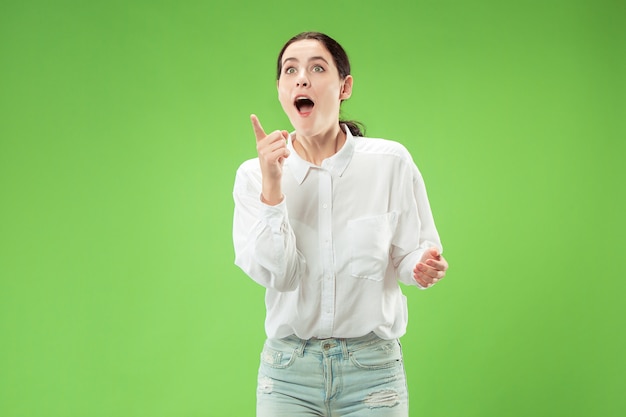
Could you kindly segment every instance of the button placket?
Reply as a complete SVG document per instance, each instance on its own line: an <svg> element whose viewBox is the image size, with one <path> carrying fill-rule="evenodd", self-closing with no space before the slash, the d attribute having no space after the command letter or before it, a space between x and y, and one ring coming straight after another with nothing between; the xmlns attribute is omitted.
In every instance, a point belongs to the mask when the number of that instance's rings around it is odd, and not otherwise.
<svg viewBox="0 0 626 417"><path fill-rule="evenodd" d="M319 177L319 207L319 245L321 252L322 273L324 278L321 283L321 316L320 329L321 335L328 337L332 334L332 330L334 326L335 291L334 276L334 263L332 233L332 177L329 171L321 169Z"/></svg>

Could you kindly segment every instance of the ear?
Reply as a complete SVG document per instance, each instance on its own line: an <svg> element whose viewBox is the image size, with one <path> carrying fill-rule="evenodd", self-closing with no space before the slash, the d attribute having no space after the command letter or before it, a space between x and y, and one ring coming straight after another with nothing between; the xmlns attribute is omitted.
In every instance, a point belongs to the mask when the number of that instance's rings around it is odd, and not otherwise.
<svg viewBox="0 0 626 417"><path fill-rule="evenodd" d="M353 78L351 75L347 75L343 81L340 94L340 100L344 100L349 99L352 93L353 83Z"/></svg>

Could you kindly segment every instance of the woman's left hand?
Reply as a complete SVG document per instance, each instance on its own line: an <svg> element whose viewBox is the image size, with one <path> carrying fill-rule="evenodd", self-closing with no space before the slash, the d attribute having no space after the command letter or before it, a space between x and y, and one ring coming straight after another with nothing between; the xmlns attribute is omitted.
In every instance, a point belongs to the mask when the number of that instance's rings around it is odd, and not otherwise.
<svg viewBox="0 0 626 417"><path fill-rule="evenodd" d="M418 284L424 288L427 288L435 284L445 276L446 271L448 268L448 264L444 257L442 256L437 248L431 248L426 250L422 257L420 262L416 265L413 271L414 277Z"/></svg>

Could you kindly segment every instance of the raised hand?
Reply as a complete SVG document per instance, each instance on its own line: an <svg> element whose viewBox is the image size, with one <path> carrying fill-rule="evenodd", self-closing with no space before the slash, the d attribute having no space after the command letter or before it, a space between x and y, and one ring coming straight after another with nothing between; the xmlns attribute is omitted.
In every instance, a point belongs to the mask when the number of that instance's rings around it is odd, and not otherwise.
<svg viewBox="0 0 626 417"><path fill-rule="evenodd" d="M445 276L446 271L448 268L448 264L437 248L430 248L425 251L419 263L414 267L414 278L420 286L427 288L435 284Z"/></svg>
<svg viewBox="0 0 626 417"><path fill-rule="evenodd" d="M250 116L256 138L257 149L263 181L262 182L262 198L264 202L271 205L275 205L281 202L283 198L281 188L282 170L285 158L289 157L289 151L287 147L288 132L277 130L270 133L266 134L257 116L253 114Z"/></svg>

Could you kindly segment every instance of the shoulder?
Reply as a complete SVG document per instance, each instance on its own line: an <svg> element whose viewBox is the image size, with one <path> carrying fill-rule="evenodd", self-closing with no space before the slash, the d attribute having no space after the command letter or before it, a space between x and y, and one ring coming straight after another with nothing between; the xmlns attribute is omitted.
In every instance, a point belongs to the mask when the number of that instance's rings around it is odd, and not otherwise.
<svg viewBox="0 0 626 417"><path fill-rule="evenodd" d="M386 156L407 162L414 162L411 155L405 146L398 142L391 140L379 138L359 137L354 139L355 147L355 151L357 154L370 155L378 155L382 157Z"/></svg>
<svg viewBox="0 0 626 417"><path fill-rule="evenodd" d="M415 162L413 157L407 148L399 142L392 140L379 138L359 137L354 139L355 145L355 158L362 158L368 160L369 163L377 163L377 168L376 172L394 172L401 176L408 175L416 180L422 177L418 167Z"/></svg>
<svg viewBox="0 0 626 417"><path fill-rule="evenodd" d="M258 171L260 174L260 168L259 161L258 157L256 158L249 159L241 163L237 170L237 175L242 174L253 173Z"/></svg>
<svg viewBox="0 0 626 417"><path fill-rule="evenodd" d="M259 162L258 158L252 158L241 163L236 172L235 181L235 192L253 191L254 193L258 189L260 189L262 178Z"/></svg>

